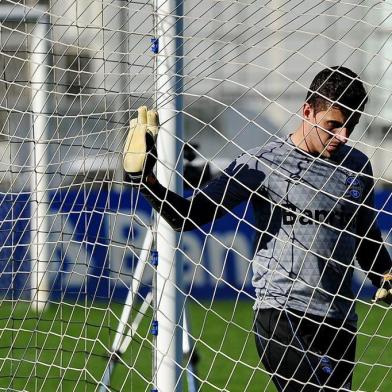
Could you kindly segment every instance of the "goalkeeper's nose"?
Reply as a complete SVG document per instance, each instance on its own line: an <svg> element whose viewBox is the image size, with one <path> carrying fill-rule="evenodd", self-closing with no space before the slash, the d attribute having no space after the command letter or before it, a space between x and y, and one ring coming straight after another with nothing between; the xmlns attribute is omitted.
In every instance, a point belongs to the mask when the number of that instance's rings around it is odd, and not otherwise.
<svg viewBox="0 0 392 392"><path fill-rule="evenodd" d="M338 140L341 144L343 144L347 143L349 136L349 132L347 127L342 127L334 136L334 138Z"/></svg>

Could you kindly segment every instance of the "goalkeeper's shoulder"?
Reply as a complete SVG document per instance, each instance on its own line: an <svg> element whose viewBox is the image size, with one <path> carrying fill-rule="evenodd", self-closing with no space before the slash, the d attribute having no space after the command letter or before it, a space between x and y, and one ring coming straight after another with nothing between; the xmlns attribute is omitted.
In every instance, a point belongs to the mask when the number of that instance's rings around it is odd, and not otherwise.
<svg viewBox="0 0 392 392"><path fill-rule="evenodd" d="M266 143L257 147L248 150L242 153L234 162L236 166L245 165L250 169L258 171L267 172L277 164L276 162L280 161L279 157L283 156L287 156L290 146L283 140L274 139L266 142Z"/></svg>
<svg viewBox="0 0 392 392"><path fill-rule="evenodd" d="M373 174L372 167L369 157L366 154L354 147L346 144L341 146L338 151L335 157L336 163L344 167L349 170L359 174L364 174L370 176Z"/></svg>
<svg viewBox="0 0 392 392"><path fill-rule="evenodd" d="M240 198L248 197L249 193L260 189L271 172L277 165L275 161L278 155L284 154L281 150L281 146L276 142L269 142L261 146L247 150L233 160L226 168L220 177L208 184L208 188L213 188L226 189L227 183L230 187L230 194L235 194Z"/></svg>

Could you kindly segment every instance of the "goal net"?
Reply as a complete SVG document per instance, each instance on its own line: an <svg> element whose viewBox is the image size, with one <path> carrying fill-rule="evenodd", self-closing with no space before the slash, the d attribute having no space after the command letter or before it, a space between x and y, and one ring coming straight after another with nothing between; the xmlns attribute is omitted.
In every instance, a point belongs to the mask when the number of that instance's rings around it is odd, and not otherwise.
<svg viewBox="0 0 392 392"><path fill-rule="evenodd" d="M205 184L219 176L240 155L251 158L249 150L277 142L294 151L287 138L303 120L302 107L313 77L324 68L341 65L358 73L370 98L347 145L364 153L374 169L370 175L364 168L350 174L353 182L365 177L374 192L374 207L369 208L383 234L382 246L391 254L392 202L392 135L392 82L391 55L392 3L387 1L231 0L168 1L130 0L4 0L0 2L0 212L1 216L0 285L0 390L9 391L221 391L275 391L274 372L263 364L256 349L253 306L257 298L252 282L256 237L266 233L255 220L255 207L248 199L234 208L217 203L225 213L210 222L176 234L164 224L160 212L154 212L138 187L131 187L122 169L122 153L131 118L136 118L138 106L156 108L161 115L158 155L158 174L166 186L188 197L204 191ZM355 305L359 317L352 391L391 391L391 315L386 304L371 302L374 292L368 272L356 262L356 250L338 277L336 293L326 293ZM297 209L266 195L270 211L287 211L291 220L290 233L302 222L331 228L331 220L318 221L308 199L306 209ZM296 246L305 262L320 239L317 234L305 244L293 244L289 234L281 249ZM276 262L260 266L269 277L285 266L276 254ZM353 299L340 293L345 276L352 274ZM260 163L270 178L281 169L273 161ZM323 291L322 274L312 284L305 282L306 290ZM321 183L314 193L336 193ZM291 283L303 283L299 272L290 276ZM321 258L326 266L336 261L332 254ZM349 232L350 215L337 240ZM366 240L367 233L356 238L359 244ZM353 206L363 206L354 196ZM313 166L325 158L313 158ZM335 199L336 204L345 199L343 195ZM346 166L335 163L336 171ZM174 295L170 307L165 303ZM296 380L297 373L285 381ZM322 366L323 355L317 352Z"/></svg>

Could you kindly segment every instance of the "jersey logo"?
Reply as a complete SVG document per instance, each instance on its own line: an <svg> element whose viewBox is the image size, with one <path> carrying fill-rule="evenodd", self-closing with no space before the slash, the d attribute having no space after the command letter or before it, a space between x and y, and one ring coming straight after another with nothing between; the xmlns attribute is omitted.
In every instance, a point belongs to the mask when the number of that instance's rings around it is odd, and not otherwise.
<svg viewBox="0 0 392 392"><path fill-rule="evenodd" d="M362 194L362 184L358 177L359 176L352 173L347 173L347 175L345 183L347 185L347 189L344 196L346 198L357 200L361 198Z"/></svg>
<svg viewBox="0 0 392 392"><path fill-rule="evenodd" d="M359 184L359 179L353 176L349 175L346 179L346 185L353 186L358 186Z"/></svg>
<svg viewBox="0 0 392 392"><path fill-rule="evenodd" d="M311 225L315 224L322 223L328 224L335 227L346 227L352 219L352 214L344 211L343 206L341 211L319 210L314 210L308 209L300 210L292 203L288 202L288 203L282 205L282 221L283 225L292 225L296 224L305 225Z"/></svg>
<svg viewBox="0 0 392 392"><path fill-rule="evenodd" d="M327 374L331 374L333 369L332 364L329 358L325 355L321 357L320 362L321 368L323 372Z"/></svg>

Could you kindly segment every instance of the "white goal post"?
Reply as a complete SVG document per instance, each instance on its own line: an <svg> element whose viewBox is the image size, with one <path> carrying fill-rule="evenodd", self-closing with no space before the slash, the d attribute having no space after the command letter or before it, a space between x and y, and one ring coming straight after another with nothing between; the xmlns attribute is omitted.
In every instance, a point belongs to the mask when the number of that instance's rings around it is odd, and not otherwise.
<svg viewBox="0 0 392 392"><path fill-rule="evenodd" d="M0 1L0 314L0 391L145 391L162 392L231 391L276 391L276 381L304 383L298 374L286 377L262 364L255 342L253 305L270 301L254 291L264 276L272 277L265 286L275 288L277 275L286 278L284 256L289 248L299 257L299 271L291 270L284 305L298 284L318 295L355 305L359 314L353 384L347 391L391 391L391 308L372 300L375 289L369 282L369 271L357 262L357 248L345 265L334 253L341 240L353 234L359 244L376 242L392 255L392 82L391 51L392 5L391 1L234 0L46 0ZM370 98L347 145L373 166L373 174L364 166L355 171L325 159L333 172L323 184L305 183L302 177L287 173L278 153L256 158L253 151L278 142L287 149L287 160L299 152L288 138L304 119L303 105L312 79L319 71L341 65L357 72ZM140 105L159 110L160 122L155 173L163 186L189 199L206 192L206 208L184 214L186 225L193 223L195 229L175 232L158 211L153 210L137 186L131 186L122 168L122 153L131 118L135 118ZM270 183L277 174L276 196L262 187L260 205L247 199L234 207L227 207L227 200L248 193L257 198L259 192L243 182L241 190L229 186L239 180L231 165L240 155L245 169L257 160L253 179L263 172ZM369 229L362 235L349 232L354 218L335 214L334 208L349 197L351 206L365 207L381 229L383 241L367 240ZM265 245L271 257L269 262L254 261L256 235L274 238L279 255ZM323 239L324 228L339 232L330 255L318 252L317 243ZM304 348L305 359L329 370L329 354ZM221 196L209 194L207 183L225 173L230 177ZM302 273L311 257L317 257L320 276L304 281ZM300 161L297 172L311 172L325 158L305 154L309 167ZM358 200L362 182L372 184L374 206ZM275 213L287 222L285 241L270 226ZM328 267L338 271L333 294L322 284ZM335 200L330 210L315 210L313 202L322 194ZM291 198L298 185L313 194L295 205ZM341 195L331 184L341 170L347 177ZM311 226L316 227L312 237L296 243L293 238ZM255 219L256 208L266 201L265 226ZM353 298L340 289L352 273ZM211 223L198 224L211 208L215 213ZM287 180L284 196L277 188ZM296 345L288 340L285 354ZM345 225L336 229L334 217ZM368 266L377 260L379 249ZM165 194L161 202L172 200ZM335 333L346 331L346 324ZM319 382L313 377L307 384Z"/></svg>
<svg viewBox="0 0 392 392"><path fill-rule="evenodd" d="M31 189L33 190L31 202L32 215L31 220L31 233L32 243L30 247L32 256L31 265L31 298L33 302L32 307L38 311L42 311L49 297L49 291L46 272L49 253L46 238L49 231L49 225L47 216L48 198L47 194L48 184L48 176L46 172L48 160L47 142L50 125L50 97L49 92L51 52L48 37L50 25L49 17L44 8L38 7L31 9L22 6L0 5L0 23L12 22L33 24L29 46L29 53L31 96L32 131L29 139L33 141L30 154L31 164L34 173L31 177Z"/></svg>
<svg viewBox="0 0 392 392"><path fill-rule="evenodd" d="M179 194L183 194L182 177L182 156L183 122L182 112L183 106L183 94L182 85L183 81L182 42L180 38L183 34L182 10L183 6L182 1L174 0L156 1L158 13L156 20L156 36L158 48L156 63L156 105L158 109L162 132L158 136L157 151L159 159L157 167L157 177L162 185ZM183 351L182 345L183 339L182 323L184 307L184 293L182 287L183 264L181 255L176 251L181 237L170 226L166 221L158 216L157 221L157 249L159 257L156 279L157 301L159 305L156 310L158 329L156 341L156 390L164 392L182 391L181 378L182 366L176 365L182 363Z"/></svg>

